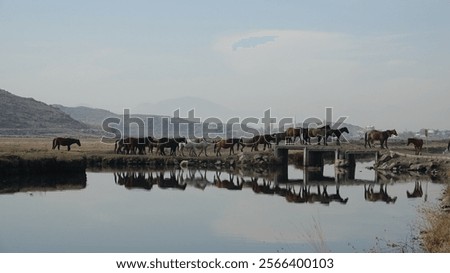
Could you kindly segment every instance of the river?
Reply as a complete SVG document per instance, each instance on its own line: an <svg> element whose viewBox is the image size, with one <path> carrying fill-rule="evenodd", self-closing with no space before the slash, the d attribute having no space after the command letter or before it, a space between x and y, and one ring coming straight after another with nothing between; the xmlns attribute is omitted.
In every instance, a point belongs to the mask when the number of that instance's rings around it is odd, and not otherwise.
<svg viewBox="0 0 450 273"><path fill-rule="evenodd" d="M90 170L84 175L64 177L3 178L0 199L0 252L223 252L422 252L416 239L422 224L422 209L428 206L436 206L443 187L439 181L432 181L426 176L410 176L405 179L389 180L375 179L375 171L367 169L374 162L358 162L351 180L339 181L333 165L325 165L319 176L313 181L305 181L305 171L289 164L289 181L285 183L275 182L277 174L261 171L257 173L239 170L230 172L213 170L115 170L100 171ZM406 195L413 192L421 193L412 199Z"/></svg>

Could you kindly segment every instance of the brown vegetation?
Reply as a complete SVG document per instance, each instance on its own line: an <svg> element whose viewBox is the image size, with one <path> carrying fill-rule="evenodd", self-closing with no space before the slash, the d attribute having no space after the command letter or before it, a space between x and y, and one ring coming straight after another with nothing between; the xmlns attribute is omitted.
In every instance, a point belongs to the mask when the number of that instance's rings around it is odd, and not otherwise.
<svg viewBox="0 0 450 273"><path fill-rule="evenodd" d="M450 253L450 206L450 186L449 182L444 193L442 204L439 208L435 208L424 211L424 214L426 222L426 226L422 234L422 239L423 247L426 252L437 253Z"/></svg>

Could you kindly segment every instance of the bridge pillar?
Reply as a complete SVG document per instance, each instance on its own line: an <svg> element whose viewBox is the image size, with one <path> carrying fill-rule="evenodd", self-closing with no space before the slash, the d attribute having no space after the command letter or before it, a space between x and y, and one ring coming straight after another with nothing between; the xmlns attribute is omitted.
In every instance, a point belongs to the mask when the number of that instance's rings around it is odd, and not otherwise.
<svg viewBox="0 0 450 273"><path fill-rule="evenodd" d="M278 163L284 166L285 164L287 167L288 163L288 150L286 149L284 149L277 147L274 150L274 155Z"/></svg>
<svg viewBox="0 0 450 273"><path fill-rule="evenodd" d="M355 154L347 153L346 157L346 161L347 165L351 168L354 168L356 165Z"/></svg>
<svg viewBox="0 0 450 273"><path fill-rule="evenodd" d="M305 146L304 153L304 167L319 167L323 166L323 159L322 152L318 151L314 151L308 150Z"/></svg>
<svg viewBox="0 0 450 273"><path fill-rule="evenodd" d="M340 150L341 149L336 149L335 152L335 167L345 167L346 162L345 161L345 153Z"/></svg>
<svg viewBox="0 0 450 273"><path fill-rule="evenodd" d="M289 150L276 147L274 150L274 155L277 161L280 165L280 167L277 172L275 179L275 183L283 183L287 181L288 181L288 151Z"/></svg>

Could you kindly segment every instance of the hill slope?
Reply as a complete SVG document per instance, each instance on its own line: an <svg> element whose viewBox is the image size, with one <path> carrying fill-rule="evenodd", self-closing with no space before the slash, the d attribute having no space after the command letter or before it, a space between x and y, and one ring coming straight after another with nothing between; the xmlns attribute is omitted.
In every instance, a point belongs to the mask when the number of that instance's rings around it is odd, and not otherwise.
<svg viewBox="0 0 450 273"><path fill-rule="evenodd" d="M14 132L18 132L18 134L33 134L33 132L39 133L53 130L57 132L67 130L88 129L88 126L80 122L75 120L61 110L31 98L26 98L18 96L4 90L0 89L0 107L1 111L0 116L0 134L14 134Z"/></svg>
<svg viewBox="0 0 450 273"><path fill-rule="evenodd" d="M71 107L55 104L53 107L57 108L63 112L67 114L72 118L76 120L94 127L100 128L102 123L104 119L112 117L120 117L119 115L111 112L107 110L87 107L83 106Z"/></svg>

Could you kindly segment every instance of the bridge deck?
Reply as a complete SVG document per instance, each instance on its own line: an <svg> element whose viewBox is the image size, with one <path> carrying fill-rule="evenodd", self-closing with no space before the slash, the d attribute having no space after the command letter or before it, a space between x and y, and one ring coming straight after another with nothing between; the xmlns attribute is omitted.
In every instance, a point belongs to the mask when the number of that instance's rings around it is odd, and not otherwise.
<svg viewBox="0 0 450 273"><path fill-rule="evenodd" d="M288 145L283 144L275 146L275 149L294 150L299 150L316 151L321 152L319 151L328 152L334 152L338 150L343 153L365 154L369 154L373 153L378 152L378 150L373 148L367 149L355 149L354 147L336 146L325 146L313 145L315 146L307 145Z"/></svg>

